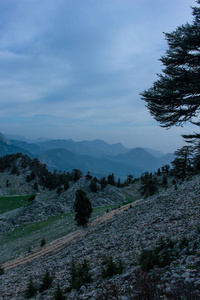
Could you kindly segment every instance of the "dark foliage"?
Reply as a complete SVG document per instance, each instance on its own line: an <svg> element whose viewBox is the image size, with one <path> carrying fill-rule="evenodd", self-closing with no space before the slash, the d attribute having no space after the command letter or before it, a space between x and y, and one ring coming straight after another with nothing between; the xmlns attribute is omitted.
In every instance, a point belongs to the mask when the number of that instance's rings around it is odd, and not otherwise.
<svg viewBox="0 0 200 300"><path fill-rule="evenodd" d="M90 283L91 281L91 275L89 274L90 268L87 261L85 259L84 262L77 265L76 265L74 261L73 260L71 264L70 275L71 275L70 282L70 290L74 289L79 290L81 286L87 283Z"/></svg>
<svg viewBox="0 0 200 300"><path fill-rule="evenodd" d="M27 283L26 289L24 293L24 297L28 299L29 298L30 298L34 297L37 291L33 283L33 281L32 276L30 276Z"/></svg>
<svg viewBox="0 0 200 300"><path fill-rule="evenodd" d="M48 270L49 269L47 269L44 275L41 279L40 290L39 288L40 292L41 292L46 290L50 288L53 280L53 278L50 274Z"/></svg>
<svg viewBox="0 0 200 300"><path fill-rule="evenodd" d="M90 175L90 172L87 172L87 174L85 176L87 180L91 180L92 179L92 175Z"/></svg>
<svg viewBox="0 0 200 300"><path fill-rule="evenodd" d="M168 176L164 175L162 180L162 184L165 188L166 187L168 183L167 177Z"/></svg>
<svg viewBox="0 0 200 300"><path fill-rule="evenodd" d="M161 267L161 268L166 266L170 264L174 259L176 254L175 245L173 241L169 238L165 239L164 238L160 238L157 245L151 250L147 249L143 249L139 257L139 263L141 267L142 270L147 272L154 268L156 266Z"/></svg>
<svg viewBox="0 0 200 300"><path fill-rule="evenodd" d="M102 266L102 278L105 278L110 277L117 274L121 274L123 271L123 265L121 260L120 260L116 262L113 259L111 255L110 257L106 257L103 259Z"/></svg>
<svg viewBox="0 0 200 300"><path fill-rule="evenodd" d="M63 191L63 188L62 187L58 187L56 191L56 192L58 195L59 197L60 195Z"/></svg>
<svg viewBox="0 0 200 300"><path fill-rule="evenodd" d="M109 174L108 177L107 183L114 186L116 185L115 180L113 172L110 176Z"/></svg>
<svg viewBox="0 0 200 300"><path fill-rule="evenodd" d="M72 173L71 174L71 181L72 179L75 183L76 182L83 176L82 172L78 169L73 169Z"/></svg>
<svg viewBox="0 0 200 300"><path fill-rule="evenodd" d="M59 283L58 283L53 296L53 300L65 300L66 298L63 294L63 292L60 287Z"/></svg>
<svg viewBox="0 0 200 300"><path fill-rule="evenodd" d="M86 226L88 222L92 212L92 208L91 203L86 194L82 189L80 189L76 191L76 197L74 205L74 211L76 212L75 216L75 220L76 220L78 226Z"/></svg>
<svg viewBox="0 0 200 300"><path fill-rule="evenodd" d="M41 163L37 158L33 159L29 158L28 156L21 153L16 153L14 154L6 155L0 158L0 172L4 172L6 170L10 172L15 175L19 175L20 167L23 169L21 172L30 171L32 172L27 175L26 180L28 183L34 180L35 181L34 185L36 190L38 189L38 184L39 184L51 190L58 188L63 185L66 191L69 187L69 180L77 181L82 175L81 171L76 169L71 173L61 172L54 171L53 173L48 170L46 165ZM20 163L19 167L15 166L17 161Z"/></svg>
<svg viewBox="0 0 200 300"><path fill-rule="evenodd" d="M140 190L141 195L145 197L146 198L155 194L158 190L157 184L156 177L153 177L152 174L150 174L147 172L140 177L141 181L141 185Z"/></svg>
<svg viewBox="0 0 200 300"><path fill-rule="evenodd" d="M4 273L4 269L0 264L0 275L3 275Z"/></svg>
<svg viewBox="0 0 200 300"><path fill-rule="evenodd" d="M16 165L14 165L11 171L11 174L14 174L19 175L19 173L18 169Z"/></svg>
<svg viewBox="0 0 200 300"><path fill-rule="evenodd" d="M194 20L192 24L186 24L178 27L176 30L170 33L165 33L165 35L169 48L166 52L166 56L162 56L160 60L164 66L163 73L158 75L159 78L150 89L141 93L142 99L146 101L147 107L156 120L160 123L162 127L170 127L174 125L181 125L188 121L199 126L200 124L197 120L200 110L200 48L200 7L195 7L193 11ZM196 3L200 4L199 0Z"/></svg>
<svg viewBox="0 0 200 300"><path fill-rule="evenodd" d="M176 158L175 156L175 158L172 162L173 169L172 170L175 177L183 180L185 179L187 175L193 172L191 164L192 160L191 161L192 154L192 150L191 146L185 146L175 151Z"/></svg>
<svg viewBox="0 0 200 300"><path fill-rule="evenodd" d="M44 236L41 241L40 246L43 247L46 243Z"/></svg>
<svg viewBox="0 0 200 300"><path fill-rule="evenodd" d="M136 277L135 294L133 298L133 299L138 300L149 299L157 300L162 299L165 294L165 291L164 284L161 282L159 273L154 271L152 273L148 273L141 271L136 271Z"/></svg>
<svg viewBox="0 0 200 300"><path fill-rule="evenodd" d="M33 186L33 187L35 191L39 191L38 184L36 181Z"/></svg>
<svg viewBox="0 0 200 300"><path fill-rule="evenodd" d="M30 196L28 200L30 202L34 201L36 196L35 194L34 194Z"/></svg>
<svg viewBox="0 0 200 300"><path fill-rule="evenodd" d="M97 187L97 183L98 181L96 177L95 177L93 178L92 179L90 184L90 188L92 192L96 193L98 189Z"/></svg>
<svg viewBox="0 0 200 300"><path fill-rule="evenodd" d="M105 177L101 178L99 182L100 182L101 188L102 189L104 189L107 185L107 181Z"/></svg>
<svg viewBox="0 0 200 300"><path fill-rule="evenodd" d="M64 191L67 191L69 188L69 181L66 181L64 184Z"/></svg>

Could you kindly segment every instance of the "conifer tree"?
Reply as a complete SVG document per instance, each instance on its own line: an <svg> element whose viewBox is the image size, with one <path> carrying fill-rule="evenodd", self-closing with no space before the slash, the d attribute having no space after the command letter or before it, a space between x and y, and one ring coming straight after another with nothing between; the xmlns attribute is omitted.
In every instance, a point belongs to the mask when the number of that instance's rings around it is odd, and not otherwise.
<svg viewBox="0 0 200 300"><path fill-rule="evenodd" d="M185 146L175 151L176 158L172 161L173 170L175 177L179 178L183 180L185 179L188 171L191 171L191 164L192 148L189 146Z"/></svg>
<svg viewBox="0 0 200 300"><path fill-rule="evenodd" d="M87 226L87 224L91 215L93 209L90 201L86 195L86 193L81 189L80 189L76 191L76 197L74 205L74 209L76 213L75 215L75 219L77 223L78 226L83 226L83 227Z"/></svg>
<svg viewBox="0 0 200 300"><path fill-rule="evenodd" d="M54 293L54 295L53 299L56 300L65 300L66 298L63 294L63 293L60 287L59 283L58 283Z"/></svg>
<svg viewBox="0 0 200 300"><path fill-rule="evenodd" d="M26 299L33 297L36 293L37 291L33 283L33 280L31 275L28 279L28 280L24 296L26 297L24 298L28 298Z"/></svg>
<svg viewBox="0 0 200 300"><path fill-rule="evenodd" d="M115 180L113 172L112 174L108 175L108 184L115 186Z"/></svg>
<svg viewBox="0 0 200 300"><path fill-rule="evenodd" d="M0 264L0 275L3 275L4 273L4 269Z"/></svg>
<svg viewBox="0 0 200 300"><path fill-rule="evenodd" d="M74 289L79 290L81 286L87 283L90 283L91 281L91 276L89 272L90 271L90 267L86 259L85 261L84 259L83 263L78 263L80 264L76 265L73 259L72 262L70 270L71 275L70 282L70 290Z"/></svg>
<svg viewBox="0 0 200 300"><path fill-rule="evenodd" d="M152 116L160 123L161 127L169 128L174 125L182 125L187 121L200 127L200 122L198 118L200 111L200 6L197 7L193 7L193 12L194 20L192 24L186 24L178 27L176 30L170 33L165 33L165 35L169 48L164 56L162 56L160 60L164 67L163 74L158 74L159 79L155 82L151 88L141 93L142 99L146 101L147 105L146 105ZM197 4L200 5L200 0L197 0ZM194 137L199 135L194 133ZM185 139L188 136L184 136Z"/></svg>
<svg viewBox="0 0 200 300"><path fill-rule="evenodd" d="M53 278L50 274L48 269L47 269L44 275L41 280L40 290L41 292L50 288L51 284L53 280Z"/></svg>

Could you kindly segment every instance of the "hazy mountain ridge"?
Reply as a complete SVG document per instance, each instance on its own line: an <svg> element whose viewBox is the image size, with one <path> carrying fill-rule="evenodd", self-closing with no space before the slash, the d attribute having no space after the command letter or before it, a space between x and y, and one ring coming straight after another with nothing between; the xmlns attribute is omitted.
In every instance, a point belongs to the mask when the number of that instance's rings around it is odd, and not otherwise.
<svg viewBox="0 0 200 300"><path fill-rule="evenodd" d="M0 148L0 155L4 155L19 152L29 155L31 157L37 157L41 162L46 164L50 170L55 170L53 169L70 171L75 168L79 169L84 173L91 172L91 174L99 177L103 177L113 173L118 177L125 178L129 173L137 177L146 171L153 172L165 164L169 164L173 159L173 154L162 155L162 153L158 151L150 149L138 148L128 149L120 143L113 144L109 144L102 140L86 141L75 142L71 139L46 140L38 143L29 143L23 139L24 140L14 140L3 139L3 134L1 137L2 144ZM4 143L5 140L7 140L10 144Z"/></svg>
<svg viewBox="0 0 200 300"><path fill-rule="evenodd" d="M17 152L25 154L31 157L33 157L33 154L25 149L11 144L4 143L4 142L0 140L0 156L4 156L4 155L17 153Z"/></svg>
<svg viewBox="0 0 200 300"><path fill-rule="evenodd" d="M106 158L95 158L91 156L83 155L79 155L70 151L66 149L60 149L55 149L47 150L40 155L39 158L41 162L47 164L51 170L55 169L55 165L58 170L63 170L61 171L67 170L71 171L75 168L80 169L85 175L89 171L93 175L98 177L102 177L107 176L112 173L114 173L116 177L126 177L126 175L134 173L134 176L138 176L146 170L139 166L137 168L130 165L126 163L120 162L115 162L110 160Z"/></svg>

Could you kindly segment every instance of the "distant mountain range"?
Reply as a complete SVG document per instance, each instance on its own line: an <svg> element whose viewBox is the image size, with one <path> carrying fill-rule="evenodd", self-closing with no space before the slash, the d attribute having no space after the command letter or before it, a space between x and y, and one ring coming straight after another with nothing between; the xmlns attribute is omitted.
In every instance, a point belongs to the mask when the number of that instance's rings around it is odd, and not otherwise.
<svg viewBox="0 0 200 300"><path fill-rule="evenodd" d="M3 134L0 134L0 156L19 152L25 154L26 154L32 158L37 157L43 164L44 162L51 171L55 170L70 171L76 168L81 170L85 175L88 171L93 175L99 177L107 177L109 174L114 173L115 177L125 179L128 174L138 177L146 171L153 172L164 165L169 164L174 159L174 155L171 153L165 155L158 151L150 149L139 148L127 149L121 143L109 144L102 140L86 141L75 142L71 139L66 139L51 140L45 139L34 141L28 141L22 137L11 135L4 136Z"/></svg>

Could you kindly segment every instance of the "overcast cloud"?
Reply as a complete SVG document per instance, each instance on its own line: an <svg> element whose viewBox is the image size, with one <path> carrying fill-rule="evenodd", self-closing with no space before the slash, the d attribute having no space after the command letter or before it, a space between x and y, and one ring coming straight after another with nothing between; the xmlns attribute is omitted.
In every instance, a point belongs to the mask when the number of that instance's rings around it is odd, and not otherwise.
<svg viewBox="0 0 200 300"><path fill-rule="evenodd" d="M173 151L182 146L183 142L180 135L193 130L187 126L166 130L159 127L158 123L151 117L139 95L140 92L150 87L157 78L156 74L161 72L161 64L158 59L165 53L167 46L163 32L171 32L178 26L192 21L191 7L196 5L195 0L20 0L0 0L0 101L1 105L0 116L0 131L5 134L16 134L23 135L28 138L35 138L43 136L49 138L71 138L77 141L86 139L90 140L98 138L103 139L109 143L121 142L127 147L148 147L165 151Z"/></svg>

